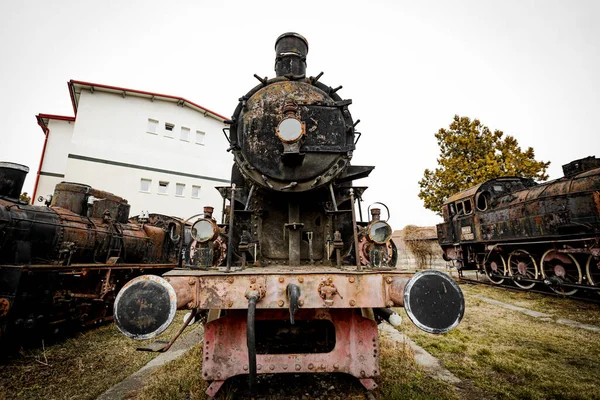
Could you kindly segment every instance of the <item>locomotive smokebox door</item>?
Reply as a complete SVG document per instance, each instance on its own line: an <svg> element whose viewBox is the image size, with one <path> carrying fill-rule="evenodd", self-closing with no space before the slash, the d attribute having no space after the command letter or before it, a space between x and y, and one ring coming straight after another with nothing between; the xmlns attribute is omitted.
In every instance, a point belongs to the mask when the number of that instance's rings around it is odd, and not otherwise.
<svg viewBox="0 0 600 400"><path fill-rule="evenodd" d="M143 275L131 281L119 292L114 304L114 314L115 322L119 330L128 337L141 340L154 337L163 332L171 324L177 309L177 297L175 291L168 281L160 277L152 275Z"/></svg>
<svg viewBox="0 0 600 400"><path fill-rule="evenodd" d="M404 306L407 314L413 323L426 332L438 334L447 332L457 326L463 317L465 309L464 298L461 290L455 281L446 274L438 271L428 270L415 274L406 285L404 292Z"/></svg>

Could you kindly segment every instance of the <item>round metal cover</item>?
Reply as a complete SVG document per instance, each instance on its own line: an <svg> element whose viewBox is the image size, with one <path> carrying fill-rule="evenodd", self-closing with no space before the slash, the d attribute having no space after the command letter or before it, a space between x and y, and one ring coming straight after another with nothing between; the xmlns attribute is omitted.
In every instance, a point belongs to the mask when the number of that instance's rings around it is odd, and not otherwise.
<svg viewBox="0 0 600 400"><path fill-rule="evenodd" d="M389 224L383 221L379 221L372 223L369 227L368 231L369 237L372 241L379 244L383 244L390 240L392 236L392 229Z"/></svg>
<svg viewBox="0 0 600 400"><path fill-rule="evenodd" d="M175 316L177 308L177 298L173 287L164 279L158 276L150 275L145 275L136 278L125 285L118 294L114 303L114 314L115 322L119 330L128 337L141 340L155 337L164 331L170 324Z"/></svg>
<svg viewBox="0 0 600 400"><path fill-rule="evenodd" d="M203 243L215 238L216 233L215 226L211 220L205 219L200 219L194 223L191 230L191 234L194 239L199 242Z"/></svg>
<svg viewBox="0 0 600 400"><path fill-rule="evenodd" d="M426 332L438 334L447 332L456 327L462 319L465 309L464 297L461 290L455 281L446 274L433 270L427 270L415 274L406 285L404 293L404 306L407 314L415 325Z"/></svg>

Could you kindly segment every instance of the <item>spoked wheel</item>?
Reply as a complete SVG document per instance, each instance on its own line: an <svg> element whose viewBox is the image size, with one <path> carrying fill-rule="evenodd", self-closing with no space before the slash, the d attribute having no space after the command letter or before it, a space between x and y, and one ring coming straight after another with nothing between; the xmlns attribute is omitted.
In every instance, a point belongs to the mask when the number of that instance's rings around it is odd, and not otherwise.
<svg viewBox="0 0 600 400"><path fill-rule="evenodd" d="M520 249L514 251L509 255L508 262L508 272L514 279L515 284L520 288L528 290L535 286L535 282L522 281L521 279L538 279L538 268L534 258L527 251Z"/></svg>
<svg viewBox="0 0 600 400"><path fill-rule="evenodd" d="M569 296L574 294L579 290L575 288L563 287L563 283L567 283L582 284L582 272L579 264L573 255L569 254L560 253L552 249L546 251L542 257L540 266L542 275L545 281L549 283L550 289L557 293Z"/></svg>
<svg viewBox="0 0 600 400"><path fill-rule="evenodd" d="M489 280L494 284L500 285L504 282L504 278L506 274L506 263L504 257L500 253L496 251L492 251L487 258L484 263L484 271Z"/></svg>
<svg viewBox="0 0 600 400"><path fill-rule="evenodd" d="M588 258L586 265L586 272L589 284L593 286L600 286L600 260L596 259L591 254ZM597 294L600 294L600 291L596 291Z"/></svg>

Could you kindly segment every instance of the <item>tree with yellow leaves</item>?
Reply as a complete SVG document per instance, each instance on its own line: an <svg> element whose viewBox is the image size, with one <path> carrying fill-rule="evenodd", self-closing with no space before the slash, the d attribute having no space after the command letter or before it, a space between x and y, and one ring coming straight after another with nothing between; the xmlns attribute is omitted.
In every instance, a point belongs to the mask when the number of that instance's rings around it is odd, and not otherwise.
<svg viewBox="0 0 600 400"><path fill-rule="evenodd" d="M442 204L449 196L491 179L504 176L518 176L543 181L549 178L545 171L551 162L536 161L533 148L529 147L526 151L522 151L514 137L509 135L505 136L503 132L498 130L492 131L478 120L455 115L453 120L448 129L441 128L435 135L440 149L440 155L437 160L438 166L435 170L425 169L423 178L419 182L420 189L419 196L424 202L424 207L440 214Z"/></svg>

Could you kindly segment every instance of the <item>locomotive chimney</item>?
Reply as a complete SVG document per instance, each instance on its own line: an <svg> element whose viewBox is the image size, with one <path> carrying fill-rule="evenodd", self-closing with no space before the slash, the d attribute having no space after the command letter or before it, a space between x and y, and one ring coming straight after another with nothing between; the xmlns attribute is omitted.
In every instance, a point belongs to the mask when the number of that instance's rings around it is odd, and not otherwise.
<svg viewBox="0 0 600 400"><path fill-rule="evenodd" d="M304 76L306 71L306 56L308 52L308 42L304 37L296 33L289 32L283 34L277 39L275 44L276 56L275 69L277 77L288 75L300 76Z"/></svg>
<svg viewBox="0 0 600 400"><path fill-rule="evenodd" d="M19 199L26 176L29 171L28 167L23 165L9 162L0 162L0 196L3 196L14 199Z"/></svg>

